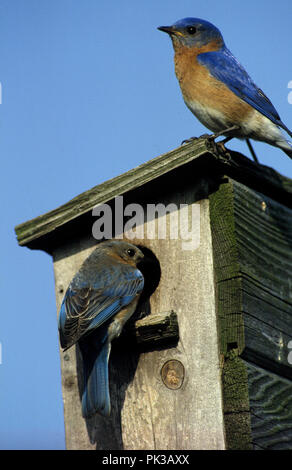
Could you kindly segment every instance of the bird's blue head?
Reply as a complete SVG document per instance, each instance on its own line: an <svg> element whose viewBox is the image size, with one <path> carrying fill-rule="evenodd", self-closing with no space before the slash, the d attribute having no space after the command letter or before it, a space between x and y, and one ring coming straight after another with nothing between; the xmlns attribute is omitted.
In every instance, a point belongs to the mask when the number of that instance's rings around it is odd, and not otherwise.
<svg viewBox="0 0 292 470"><path fill-rule="evenodd" d="M221 48L224 44L223 38L219 29L209 22L205 20L197 18L185 18L178 21L171 26L160 26L158 29L169 34L173 42L175 48L180 46L201 48L200 47L213 43L216 48Z"/></svg>

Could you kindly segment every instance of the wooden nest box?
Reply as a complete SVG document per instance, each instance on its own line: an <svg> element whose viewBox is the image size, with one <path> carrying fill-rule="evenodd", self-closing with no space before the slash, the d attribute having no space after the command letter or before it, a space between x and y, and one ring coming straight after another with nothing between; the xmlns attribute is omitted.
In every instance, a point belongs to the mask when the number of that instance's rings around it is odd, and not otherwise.
<svg viewBox="0 0 292 470"><path fill-rule="evenodd" d="M147 315L131 324L113 346L110 362L111 416L107 419L97 415L86 422L81 416L80 385L82 378L78 348L73 347L61 355L66 441L68 449L292 449L292 182L272 169L255 163L237 152L216 153L203 138L151 160L128 172L95 187L56 209L16 227L19 245L45 251L53 256L58 311L69 282L98 242L93 236L93 224L97 220L93 208L106 203L112 212L113 236L122 236L125 225L117 227L118 203L128 208L123 221L129 221L130 209L139 205L143 210L136 227L138 237L131 241L153 254L159 265L159 283L146 304ZM160 235L155 230L162 222ZM153 214L149 220L149 206Z"/></svg>

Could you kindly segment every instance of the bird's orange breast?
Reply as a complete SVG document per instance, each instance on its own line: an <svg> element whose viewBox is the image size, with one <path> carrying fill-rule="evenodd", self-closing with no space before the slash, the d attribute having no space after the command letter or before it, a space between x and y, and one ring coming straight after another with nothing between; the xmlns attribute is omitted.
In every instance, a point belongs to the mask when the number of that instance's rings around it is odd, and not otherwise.
<svg viewBox="0 0 292 470"><path fill-rule="evenodd" d="M233 124L240 124L242 120L247 118L253 112L253 108L238 97L223 83L218 80L210 74L209 70L198 62L197 57L200 53L212 51L217 49L212 48L212 44L209 44L203 48L195 48L183 47L175 48L175 70L181 89L184 99L186 103L197 102L201 105L209 109L213 109L220 113L224 114L226 120Z"/></svg>

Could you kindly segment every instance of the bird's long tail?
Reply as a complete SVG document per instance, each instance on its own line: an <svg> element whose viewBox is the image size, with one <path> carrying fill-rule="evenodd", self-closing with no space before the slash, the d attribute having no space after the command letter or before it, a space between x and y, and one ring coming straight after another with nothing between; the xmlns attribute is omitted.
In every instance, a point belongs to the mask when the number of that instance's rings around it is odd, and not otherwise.
<svg viewBox="0 0 292 470"><path fill-rule="evenodd" d="M292 159L292 143L285 140L281 140L283 141L278 141L276 142L276 146L280 148Z"/></svg>
<svg viewBox="0 0 292 470"><path fill-rule="evenodd" d="M109 416L111 408L109 389L109 382L108 363L111 346L110 342L107 337L102 344L96 347L92 341L89 343L79 343L80 349L82 354L83 362L84 386L82 398L82 413L84 418L88 418L97 413L98 413L104 416ZM98 338L95 344L99 343Z"/></svg>
<svg viewBox="0 0 292 470"><path fill-rule="evenodd" d="M291 142L287 140L282 140L284 141L278 142L278 147L282 148L282 149L292 160L292 144ZM292 137L292 132L282 123L284 125L280 126L287 132L290 137Z"/></svg>
<svg viewBox="0 0 292 470"><path fill-rule="evenodd" d="M287 132L290 137L292 137L292 133L288 127L286 126L281 122L281 127Z"/></svg>

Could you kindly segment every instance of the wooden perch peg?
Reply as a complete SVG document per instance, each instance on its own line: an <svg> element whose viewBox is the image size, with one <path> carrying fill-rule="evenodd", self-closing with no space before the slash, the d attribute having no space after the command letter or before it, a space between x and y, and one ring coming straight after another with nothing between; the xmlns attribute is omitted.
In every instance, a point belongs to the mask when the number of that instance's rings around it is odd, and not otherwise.
<svg viewBox="0 0 292 470"><path fill-rule="evenodd" d="M139 350L150 349L154 349L165 346L165 347L178 342L179 336L178 318L175 312L171 310L172 311L153 313L143 318L136 321L133 326L130 321L129 325L125 327L124 331L118 341L125 346L128 344L128 347L133 347L137 346Z"/></svg>

